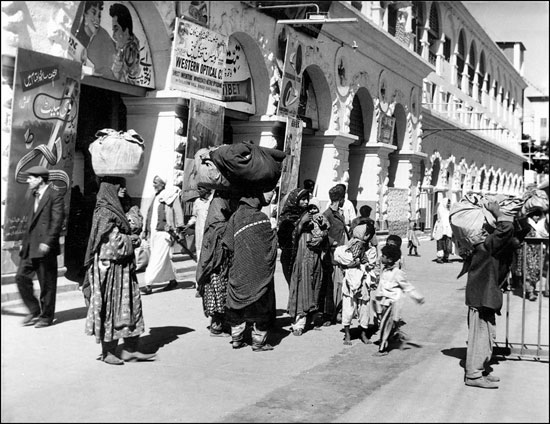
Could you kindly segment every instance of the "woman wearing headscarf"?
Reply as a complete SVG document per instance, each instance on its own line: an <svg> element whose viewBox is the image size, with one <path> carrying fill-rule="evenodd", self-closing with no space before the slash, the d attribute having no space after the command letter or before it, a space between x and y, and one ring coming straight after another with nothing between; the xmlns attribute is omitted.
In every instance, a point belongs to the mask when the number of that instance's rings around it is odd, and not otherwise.
<svg viewBox="0 0 550 424"><path fill-rule="evenodd" d="M196 272L197 291L202 298L203 310L206 317L210 317L211 322L209 328L211 336L223 336L224 332L226 296L227 286L227 276L229 264L227 256L222 246L221 242L226 230L227 222L236 209L236 199L227 192L215 190L211 200L206 219L200 256L198 260Z"/></svg>
<svg viewBox="0 0 550 424"><path fill-rule="evenodd" d="M95 336L96 342L102 344L102 352L101 359L108 364L121 365L126 361L139 361L152 359L156 354L144 354L137 350L139 337L144 331L144 324L139 286L135 269L134 247L139 244L139 236L134 234L124 212L120 198L124 195L125 179L116 177L104 177L101 182L94 212L91 231L85 258L86 276L85 286L89 287L89 292L85 293L89 304L85 329L86 334ZM125 339L120 358L115 353L120 338Z"/></svg>
<svg viewBox="0 0 550 424"><path fill-rule="evenodd" d="M301 336L305 329L307 322L319 308L319 296L322 280L322 256L327 248L327 237L329 226L328 220L319 212L319 202L315 199L309 205L307 209L297 223L294 233L294 239L297 246L296 259L294 263L289 289L288 312L293 320L292 331L295 336Z"/></svg>
<svg viewBox="0 0 550 424"><path fill-rule="evenodd" d="M452 231L450 223L450 212L451 198L445 197L439 202L437 209L437 220L434 227L433 236L436 241L437 251L437 256L436 263L443 263L448 262L448 259L452 251Z"/></svg>
<svg viewBox="0 0 550 424"><path fill-rule="evenodd" d="M286 200L279 217L279 227L277 233L278 244L281 249L280 261L282 266L283 273L288 284L290 284L295 256L297 247L294 242L293 235L297 222L307 210L310 194L308 190L301 188L296 188L289 193Z"/></svg>
<svg viewBox="0 0 550 424"><path fill-rule="evenodd" d="M272 346L267 343L268 331L275 321L276 313L276 305L274 277L277 253L277 239L268 216L260 210L269 203L274 192L270 192L267 200L262 194L256 195L248 195L241 197L238 208L228 221L222 244L224 250L228 252L230 263L228 278L226 310L226 320L231 326L232 348L237 349L245 346L244 335L247 323L252 324L252 350L257 352L272 350Z"/></svg>

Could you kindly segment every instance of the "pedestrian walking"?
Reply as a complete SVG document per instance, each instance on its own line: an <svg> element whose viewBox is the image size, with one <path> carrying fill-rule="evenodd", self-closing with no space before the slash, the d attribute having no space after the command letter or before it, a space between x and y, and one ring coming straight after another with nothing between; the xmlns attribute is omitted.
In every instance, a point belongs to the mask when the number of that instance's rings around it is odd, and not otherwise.
<svg viewBox="0 0 550 424"><path fill-rule="evenodd" d="M294 261L296 253L295 246L293 242L293 235L297 222L306 210L309 203L310 191L300 188L296 188L289 193L279 216L279 226L277 232L278 245L281 250L280 260L284 276L288 284L290 285Z"/></svg>
<svg viewBox="0 0 550 424"><path fill-rule="evenodd" d="M96 342L102 345L101 359L107 364L120 365L127 361L144 361L153 359L156 354L146 354L138 351L139 337L144 331L144 324L139 283L137 279L134 250L140 239L138 235L133 234L119 199L124 196L125 179L118 177L103 177L101 181L93 217L91 232L85 257L86 277L85 283L89 288L89 303L84 333L95 337ZM120 358L115 354L119 339L125 339Z"/></svg>
<svg viewBox="0 0 550 424"><path fill-rule="evenodd" d="M197 262L199 260L201 251L205 224L209 206L211 201L212 192L209 188L198 187L199 197L193 202L192 215L187 223L183 228L184 233L190 228L195 228L195 241Z"/></svg>
<svg viewBox="0 0 550 424"><path fill-rule="evenodd" d="M406 338L400 329L404 323L401 317L401 303L404 292L420 304L424 304L424 298L407 279L406 274L398 266L398 262L401 256L401 249L395 245L387 244L381 250L381 263L380 280L377 288L375 292L375 299L380 331L380 337L378 351L375 355L380 356L388 355L390 343L395 342L402 344L406 342Z"/></svg>
<svg viewBox="0 0 550 424"><path fill-rule="evenodd" d="M491 360L496 333L496 326L495 315L500 313L503 302L502 288L511 265L514 230L514 216L501 213L499 204L495 201L490 201L485 208L496 218L496 229L485 227L492 233L488 234L484 241L475 245L473 253L469 261L465 298L465 302L468 307L468 338L466 354L464 383L468 386L491 389L498 388L499 378L490 374L489 364Z"/></svg>
<svg viewBox="0 0 550 424"><path fill-rule="evenodd" d="M416 233L416 225L414 221L410 221L406 236L408 240L408 256L412 256L414 251L414 256L419 256L417 248L420 246L420 242Z"/></svg>
<svg viewBox="0 0 550 424"><path fill-rule="evenodd" d="M450 211L451 199L446 197L438 204L437 211L437 220L434 226L433 233L433 237L436 241L437 249L437 257L436 262L441 264L443 263L447 263L452 250L452 229L450 223Z"/></svg>
<svg viewBox="0 0 550 424"><path fill-rule="evenodd" d="M252 327L252 350L256 352L273 350L273 346L267 343L268 332L274 323L276 315L275 302L275 288L274 277L277 253L277 238L267 215L260 210L270 203L273 190L267 195L245 196L240 199L238 208L228 221L225 233L222 242L223 248L229 253L231 260L228 275L226 310L226 320L231 326L232 348L237 349L246 346L245 333L248 322Z"/></svg>
<svg viewBox="0 0 550 424"><path fill-rule="evenodd" d="M161 291L168 291L177 288L176 276L171 259L171 247L177 237L177 233L184 227L184 219L183 212L179 198L179 189L174 186L166 189L166 179L156 175L153 180L153 185L155 192L155 196L148 210L143 238L148 240L150 248L150 257L145 273L145 280L144 295L152 294L152 284L169 282Z"/></svg>
<svg viewBox="0 0 550 424"><path fill-rule="evenodd" d="M314 200L299 220L294 233L294 244L296 244L296 259L294 263L289 289L288 312L293 321L291 329L294 336L300 336L305 332L309 320L314 320L314 315L319 309L319 295L322 282L322 256L327 248L329 223L325 216L320 213L318 201Z"/></svg>
<svg viewBox="0 0 550 424"><path fill-rule="evenodd" d="M374 327L373 312L370 306L371 293L378 283L378 276L379 272L377 248L369 244L375 233L375 228L371 221L354 227L352 237L348 243L335 249L334 260L343 269L344 275L342 290L342 322L345 334L344 345L351 345L351 337L350 328L353 317L357 313L359 324L361 342L367 344L371 343L369 330Z"/></svg>
<svg viewBox="0 0 550 424"><path fill-rule="evenodd" d="M59 240L64 218L64 199L60 192L52 185L48 184L49 176L49 170L42 166L33 166L27 170L27 183L34 197L32 204L32 210L29 214L30 220L22 241L21 249L19 253L20 259L15 279L20 296L29 312L22 322L24 326L33 325L37 328L49 327L53 322L55 314L57 283L57 256L60 252ZM36 273L40 287L40 299L35 298L33 287L33 278Z"/></svg>

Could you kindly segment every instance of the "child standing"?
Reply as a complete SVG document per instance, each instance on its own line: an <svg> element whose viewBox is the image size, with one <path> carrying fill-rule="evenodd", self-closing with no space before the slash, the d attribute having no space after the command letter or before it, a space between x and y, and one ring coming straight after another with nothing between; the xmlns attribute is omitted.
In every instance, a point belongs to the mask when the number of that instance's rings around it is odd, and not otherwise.
<svg viewBox="0 0 550 424"><path fill-rule="evenodd" d="M374 290L378 277L378 260L377 247L369 245L375 233L374 223L370 222L354 226L352 239L345 245L337 247L334 254L334 260L343 268L344 276L342 287L342 323L345 331L344 344L351 345L350 325L356 310L358 316L361 341L366 344L371 344L367 331L372 323L372 313L369 301L371 297L370 293Z"/></svg>
<svg viewBox="0 0 550 424"><path fill-rule="evenodd" d="M424 303L424 297L416 290L414 286L407 281L405 273L398 266L398 262L401 256L401 251L396 245L386 244L381 251L381 265L380 280L375 293L375 299L377 312L380 324L380 340L379 349L376 355L381 356L387 355L389 342L391 338L398 334L400 323L399 302L404 292L409 295L420 304Z"/></svg>
<svg viewBox="0 0 550 424"><path fill-rule="evenodd" d="M420 244L419 240L416 233L416 224L412 221L410 221L409 226L406 237L407 237L408 241L408 247L409 251L408 255L412 257L412 253L414 250L414 256L419 256L417 250L417 249Z"/></svg>

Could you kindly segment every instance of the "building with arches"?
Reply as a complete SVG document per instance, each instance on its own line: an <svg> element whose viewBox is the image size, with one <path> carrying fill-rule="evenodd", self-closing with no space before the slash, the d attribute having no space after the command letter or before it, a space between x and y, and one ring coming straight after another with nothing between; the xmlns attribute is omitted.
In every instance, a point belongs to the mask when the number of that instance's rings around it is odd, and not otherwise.
<svg viewBox="0 0 550 424"><path fill-rule="evenodd" d="M347 185L349 199L358 207L369 204L380 231L405 232L409 218L415 220L425 228L431 228L434 207L441 196L450 195L456 200L467 192L522 194L523 187L523 158L520 148L524 82L520 72L459 2L411 2L355 1L309 2L295 2L287 8L268 8L264 6L281 6L283 2L196 1L104 2L100 20L108 35L112 36L110 10L112 3L124 4L130 11L140 43L141 76L129 83L100 73L83 57L78 103L79 109L71 181L87 194L94 191L94 177L87 148L99 128L134 129L145 139L145 163L141 174L127 180L128 191L144 211L154 195L151 182L155 174L168 175L169 183L175 183L182 173L180 145L185 145L192 102L198 99L223 111L223 125L219 132L224 144L252 140L264 146L284 149L288 118L279 114L281 100L288 95L282 86L285 62L299 59L300 86L295 95L295 115L300 121L301 145L297 181L300 186L307 178L317 181L315 194L324 209L329 202L328 190L338 182ZM7 152L14 141L10 120L13 110L6 106L16 93L15 57L21 49L76 61L71 30L90 2L42 2L10 2L3 6L2 89L2 150ZM171 87L176 15L227 38L224 94L221 99ZM309 13L356 19L356 23L286 24L277 20L307 18ZM15 271L17 242L2 240L2 274ZM6 200L10 166L2 166L2 201ZM288 44L295 48L296 56L286 55Z"/></svg>

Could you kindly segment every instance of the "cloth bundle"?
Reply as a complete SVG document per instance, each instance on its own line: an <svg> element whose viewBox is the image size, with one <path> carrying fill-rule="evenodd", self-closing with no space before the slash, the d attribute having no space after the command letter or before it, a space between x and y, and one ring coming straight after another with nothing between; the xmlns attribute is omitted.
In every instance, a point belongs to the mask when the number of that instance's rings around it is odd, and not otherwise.
<svg viewBox="0 0 550 424"><path fill-rule="evenodd" d="M547 212L549 208L549 200L547 195L545 191L537 189L533 189L525 192L523 197L524 203L522 210L523 215L527 215L537 209L541 209L543 212Z"/></svg>
<svg viewBox="0 0 550 424"><path fill-rule="evenodd" d="M464 196L460 201L455 203L451 206L450 217L450 221L454 240L457 247L459 255L463 257L467 256L472 252L475 245L484 241L488 233L485 226L488 225L496 229L496 221L492 213L487 210L486 206L490 201L494 201L498 202L502 213L511 216L518 216L523 206L523 201L512 196L502 195L489 196L489 195L470 194Z"/></svg>
<svg viewBox="0 0 550 424"><path fill-rule="evenodd" d="M219 190L231 190L231 184L222 174L210 156L210 153L214 150L206 148L201 148L196 153L194 159L194 168L192 173L197 186Z"/></svg>
<svg viewBox="0 0 550 424"><path fill-rule="evenodd" d="M286 155L283 151L259 146L250 141L242 141L244 142L228 145L223 145L210 152L210 157L215 165L223 176L234 186L242 190L261 192L267 192L275 188L281 175L282 163Z"/></svg>
<svg viewBox="0 0 550 424"><path fill-rule="evenodd" d="M128 177L135 176L141 171L144 163L144 141L138 133L131 129L126 132L106 128L96 132L96 140L90 144L89 149L92 159L92 166L96 175L101 177L106 176Z"/></svg>

